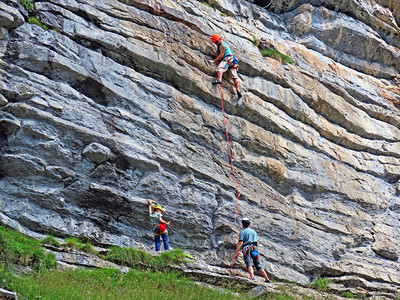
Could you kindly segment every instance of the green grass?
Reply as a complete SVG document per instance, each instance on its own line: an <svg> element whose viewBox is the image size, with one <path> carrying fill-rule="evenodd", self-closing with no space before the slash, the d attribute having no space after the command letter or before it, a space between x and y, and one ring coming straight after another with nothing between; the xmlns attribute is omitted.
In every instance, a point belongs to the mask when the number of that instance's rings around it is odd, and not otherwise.
<svg viewBox="0 0 400 300"><path fill-rule="evenodd" d="M64 248L74 249L88 253L95 254L97 254L93 247L90 243L83 243L76 237L70 237L65 239L65 243L63 245Z"/></svg>
<svg viewBox="0 0 400 300"><path fill-rule="evenodd" d="M44 29L44 30L48 30L49 28L49 26L45 24L40 21L35 17L31 17L28 19L28 23L31 24L33 24L38 26Z"/></svg>
<svg viewBox="0 0 400 300"><path fill-rule="evenodd" d="M253 46L254 44L257 48L260 44L260 40L258 38L254 37L252 39Z"/></svg>
<svg viewBox="0 0 400 300"><path fill-rule="evenodd" d="M328 285L334 282L331 279L322 277L319 277L319 278L310 284L309 286L317 289L318 290L322 290L327 289Z"/></svg>
<svg viewBox="0 0 400 300"><path fill-rule="evenodd" d="M47 235L46 238L42 239L41 241L42 245L47 244L47 245L51 245L56 247L60 247L61 245L53 236L49 235Z"/></svg>
<svg viewBox="0 0 400 300"><path fill-rule="evenodd" d="M282 290L284 291L273 293L271 293L265 294L259 297L257 297L257 299L264 300L295 300L300 298L296 297L295 297L290 294L286 291Z"/></svg>
<svg viewBox="0 0 400 300"><path fill-rule="evenodd" d="M32 12L36 9L35 8L33 1L27 0L19 0L19 1L29 14L34 13Z"/></svg>
<svg viewBox="0 0 400 300"><path fill-rule="evenodd" d="M346 291L342 293L342 297L347 298L357 298L355 295L348 291Z"/></svg>
<svg viewBox="0 0 400 300"><path fill-rule="evenodd" d="M184 253L182 249L175 249L171 251L164 252L157 256L153 256L147 252L133 248L124 247L122 248L116 247L112 247L109 251L105 257L105 259L115 263L121 265L132 267L137 267L138 265L142 265L150 267L157 267L164 266L168 264L180 264L184 262L188 256Z"/></svg>
<svg viewBox="0 0 400 300"><path fill-rule="evenodd" d="M209 7L212 7L211 4L206 1L201 1L202 3L203 4Z"/></svg>
<svg viewBox="0 0 400 300"><path fill-rule="evenodd" d="M15 264L34 267L35 269L48 268L55 266L55 259L53 254L45 254L44 250L40 241L30 238L16 231L7 228L3 226L0 226L0 262L8 266Z"/></svg>
<svg viewBox="0 0 400 300"><path fill-rule="evenodd" d="M44 271L22 277L15 277L11 273L4 269L0 269L0 281L5 288L14 291L21 295L23 299L70 299L79 300L102 299L218 299L239 299L240 297L228 294L223 294L217 291L197 285L186 278L173 273L165 273L145 271L141 271L132 269L125 276L116 270L108 269L97 269L93 270L81 269L63 272L55 271Z"/></svg>
<svg viewBox="0 0 400 300"><path fill-rule="evenodd" d="M263 57L269 57L280 60L283 63L287 63L292 64L293 62L293 60L289 57L279 52L278 50L274 49L267 49L265 48L261 50L261 53Z"/></svg>

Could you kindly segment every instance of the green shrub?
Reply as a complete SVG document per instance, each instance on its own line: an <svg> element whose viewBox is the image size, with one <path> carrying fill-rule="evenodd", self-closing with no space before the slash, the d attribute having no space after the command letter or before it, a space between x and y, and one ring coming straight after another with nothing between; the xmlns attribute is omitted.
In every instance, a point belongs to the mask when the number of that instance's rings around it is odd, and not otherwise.
<svg viewBox="0 0 400 300"><path fill-rule="evenodd" d="M182 249L174 249L174 250L166 252L164 252L159 255L154 257L155 266L156 265L160 265L175 264L181 264L185 262L187 256L184 253Z"/></svg>
<svg viewBox="0 0 400 300"><path fill-rule="evenodd" d="M254 44L257 48L260 44L260 40L258 38L254 37L252 39L253 46Z"/></svg>
<svg viewBox="0 0 400 300"><path fill-rule="evenodd" d="M79 250L80 250L84 252L93 254L97 254L97 252L94 248L90 243L85 243L80 245Z"/></svg>
<svg viewBox="0 0 400 300"><path fill-rule="evenodd" d="M28 20L28 22L29 24L33 24L39 26L45 30L48 30L49 28L49 26L45 24L44 24L41 22L35 17L31 17Z"/></svg>
<svg viewBox="0 0 400 300"><path fill-rule="evenodd" d="M45 238L41 240L42 244L44 244L51 245L56 247L60 247L61 245L53 236L49 235L47 235L46 238Z"/></svg>
<svg viewBox="0 0 400 300"><path fill-rule="evenodd" d="M263 57L269 57L280 60L283 63L287 63L292 64L293 62L293 60L289 57L279 52L278 50L274 49L267 49L265 48L261 50L261 53Z"/></svg>
<svg viewBox="0 0 400 300"><path fill-rule="evenodd" d="M342 293L342 297L347 298L356 298L356 296L350 292L348 291L346 291Z"/></svg>
<svg viewBox="0 0 400 300"><path fill-rule="evenodd" d="M82 244L79 241L79 239L75 237L68 237L67 239L66 237L64 244L63 243L64 248L67 248L74 249L78 250L78 244Z"/></svg>
<svg viewBox="0 0 400 300"><path fill-rule="evenodd" d="M327 288L330 283L334 283L333 282L331 279L323 277L320 277L312 283L311 282L310 286L320 290L323 290Z"/></svg>
<svg viewBox="0 0 400 300"><path fill-rule="evenodd" d="M19 0L22 5L26 10L29 14L33 13L35 9L35 7L33 1L27 0Z"/></svg>

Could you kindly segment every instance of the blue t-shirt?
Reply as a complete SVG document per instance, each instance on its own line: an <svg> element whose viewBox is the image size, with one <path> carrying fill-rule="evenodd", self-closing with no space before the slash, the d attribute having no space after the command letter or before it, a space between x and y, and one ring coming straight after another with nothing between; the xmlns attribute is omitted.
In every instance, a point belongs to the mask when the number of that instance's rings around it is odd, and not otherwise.
<svg viewBox="0 0 400 300"><path fill-rule="evenodd" d="M257 242L258 239L257 234L253 229L249 228L246 228L240 232L239 237L239 241L243 241L243 246L244 246L250 243Z"/></svg>
<svg viewBox="0 0 400 300"><path fill-rule="evenodd" d="M219 54L221 49L221 45L224 45L226 49L225 48L225 52L224 55L222 59L223 59L227 56L229 55L233 55L233 54L230 48L226 42L222 42L220 46L218 46L218 54Z"/></svg>

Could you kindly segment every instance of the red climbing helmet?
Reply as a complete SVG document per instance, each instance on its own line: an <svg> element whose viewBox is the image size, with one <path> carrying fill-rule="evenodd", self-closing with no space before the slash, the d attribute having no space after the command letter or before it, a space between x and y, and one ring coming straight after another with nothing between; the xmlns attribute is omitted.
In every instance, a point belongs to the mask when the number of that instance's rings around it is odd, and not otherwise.
<svg viewBox="0 0 400 300"><path fill-rule="evenodd" d="M215 34L213 35L212 35L211 39L213 43L215 43L222 38L219 34Z"/></svg>

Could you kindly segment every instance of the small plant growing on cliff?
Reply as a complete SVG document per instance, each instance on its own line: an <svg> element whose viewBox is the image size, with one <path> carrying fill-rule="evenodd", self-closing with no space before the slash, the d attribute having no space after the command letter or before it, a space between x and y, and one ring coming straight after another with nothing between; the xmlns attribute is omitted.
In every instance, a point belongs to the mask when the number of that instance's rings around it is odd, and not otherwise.
<svg viewBox="0 0 400 300"><path fill-rule="evenodd" d="M209 7L211 7L211 5L206 1L202 1L203 4Z"/></svg>
<svg viewBox="0 0 400 300"><path fill-rule="evenodd" d="M348 291L346 291L342 293L342 297L347 298L357 298L355 295Z"/></svg>
<svg viewBox="0 0 400 300"><path fill-rule="evenodd" d="M49 26L41 22L35 17L31 17L28 19L28 23L31 24L33 24L38 26L44 29L44 30L48 30L49 28Z"/></svg>
<svg viewBox="0 0 400 300"><path fill-rule="evenodd" d="M90 243L84 243L80 242L78 238L74 237L70 237L65 239L65 243L63 245L64 248L74 249L88 253L94 254L98 254Z"/></svg>
<svg viewBox="0 0 400 300"><path fill-rule="evenodd" d="M275 49L273 45L262 39L260 41L257 37L253 37L252 39L252 43L257 47L258 47L263 57L270 57L278 60L282 63L286 64L287 63L292 64L294 61L288 56L282 53Z"/></svg>
<svg viewBox="0 0 400 300"><path fill-rule="evenodd" d="M260 45L260 40L258 38L254 37L252 39L253 46L254 45L257 47L261 46Z"/></svg>
<svg viewBox="0 0 400 300"><path fill-rule="evenodd" d="M283 63L287 63L292 64L293 62L293 60L289 57L281 53L277 50L272 48L268 49L262 49L261 52L262 56L265 57L269 57L280 60Z"/></svg>
<svg viewBox="0 0 400 300"><path fill-rule="evenodd" d="M84 252L93 254L97 254L97 252L94 248L92 244L88 243L83 243L85 244L81 244L80 249L80 250Z"/></svg>
<svg viewBox="0 0 400 300"><path fill-rule="evenodd" d="M60 247L61 245L53 236L49 235L47 235L46 238L45 238L42 240L41 241L44 246L44 244L51 245L56 247Z"/></svg>
<svg viewBox="0 0 400 300"><path fill-rule="evenodd" d="M33 13L35 9L34 3L32 1L28 0L19 0L19 1L21 4L26 10L29 14Z"/></svg>
<svg viewBox="0 0 400 300"><path fill-rule="evenodd" d="M331 279L323 277L319 277L319 278L309 285L312 287L316 288L318 290L323 290L327 288L330 283L334 283L333 282Z"/></svg>

